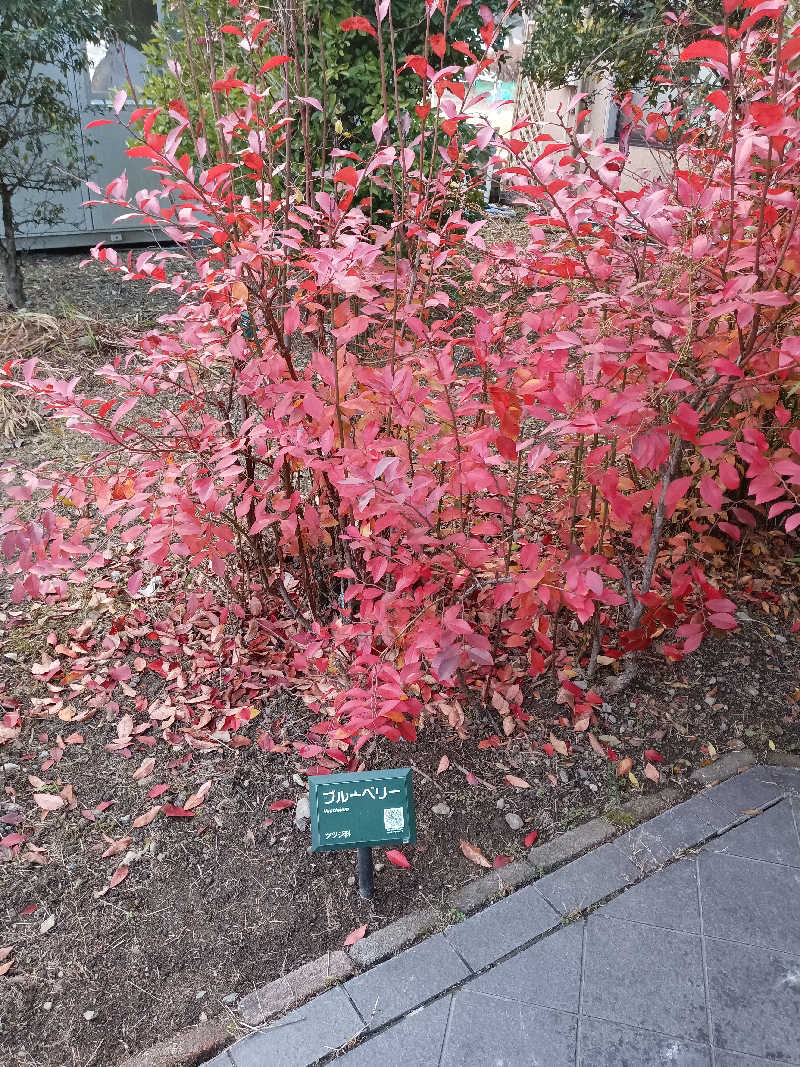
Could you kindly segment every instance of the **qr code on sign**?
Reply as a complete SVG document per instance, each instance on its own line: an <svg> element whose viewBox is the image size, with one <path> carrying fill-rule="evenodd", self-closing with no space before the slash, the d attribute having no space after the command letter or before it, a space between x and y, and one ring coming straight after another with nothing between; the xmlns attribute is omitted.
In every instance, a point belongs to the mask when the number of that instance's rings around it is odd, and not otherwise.
<svg viewBox="0 0 800 1067"><path fill-rule="evenodd" d="M402 806L401 807L389 808L384 809L384 821L385 829L390 832L402 831L404 827L404 814Z"/></svg>

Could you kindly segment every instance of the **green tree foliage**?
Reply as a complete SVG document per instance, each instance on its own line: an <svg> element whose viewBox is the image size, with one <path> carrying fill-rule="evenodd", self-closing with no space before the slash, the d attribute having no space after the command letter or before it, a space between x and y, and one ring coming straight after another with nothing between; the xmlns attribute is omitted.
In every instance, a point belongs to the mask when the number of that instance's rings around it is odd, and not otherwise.
<svg viewBox="0 0 800 1067"><path fill-rule="evenodd" d="M324 113L311 106L307 118L312 139L322 141L324 121L329 138L332 130L339 147L359 151L373 140L371 125L384 114L380 58L373 32L340 27L346 20L365 19L375 31L377 20L374 0L259 0L258 7L264 18L275 21L270 33L275 55L288 54L299 62L290 66L292 93L314 98L324 105ZM194 127L203 126L211 157L218 155L219 141L214 121L221 107L209 85L232 66L246 66L247 58L234 34L224 32L229 10L226 0L173 0L163 8L160 24L145 51L151 66L143 94L147 102L161 105L167 113L169 102L177 97L187 100ZM401 66L408 55L423 54L426 34L425 8L410 0L393 0L382 22L382 43L387 67ZM446 35L445 63L462 63L465 55L451 46L461 40L480 57L485 49L478 30L482 24L477 5L468 5ZM418 103L419 79L410 72L400 77L397 100L393 88L386 88L389 121L396 122L397 108L415 123L414 104ZM273 99L278 100L284 93L283 67L274 68ZM442 34L445 29L442 13L436 9L431 16L430 35ZM506 8L500 0L491 0L485 5L498 15ZM438 66L439 58L430 54L429 60Z"/></svg>
<svg viewBox="0 0 800 1067"><path fill-rule="evenodd" d="M553 0L526 0L526 7L533 24L524 59L524 70L540 84L555 87L589 78L608 78L619 93L653 84L664 58L663 42L667 49L681 47L700 35L719 18L718 6L710 3L687 4L668 0Z"/></svg>
<svg viewBox="0 0 800 1067"><path fill-rule="evenodd" d="M67 88L69 80L86 67L86 41L99 41L107 31L110 6L100 0L4 0L0 4L0 200L3 224L0 239L0 256L6 275L8 296L14 308L25 305L24 286L14 238L23 224L56 222L63 213L58 194L76 186L82 178L75 173L81 144L80 118ZM50 197L35 195L26 202L25 193L52 193Z"/></svg>

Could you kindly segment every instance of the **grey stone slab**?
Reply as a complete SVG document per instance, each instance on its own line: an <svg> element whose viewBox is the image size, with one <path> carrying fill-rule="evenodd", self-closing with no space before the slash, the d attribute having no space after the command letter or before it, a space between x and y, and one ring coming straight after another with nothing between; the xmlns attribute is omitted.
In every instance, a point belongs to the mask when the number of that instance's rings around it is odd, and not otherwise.
<svg viewBox="0 0 800 1067"><path fill-rule="evenodd" d="M710 1005L714 1045L723 1049L762 1057L769 1061L797 1063L800 1059L800 957L766 951L742 945L706 938L706 953Z"/></svg>
<svg viewBox="0 0 800 1067"><path fill-rule="evenodd" d="M764 776L761 769L754 769L736 775L721 784L708 788L702 795L728 808L735 816L747 811L759 810L783 796L786 787L778 781Z"/></svg>
<svg viewBox="0 0 800 1067"><path fill-rule="evenodd" d="M596 849L535 882L535 888L564 916L590 907L598 901L631 884L639 877L639 870L612 842Z"/></svg>
<svg viewBox="0 0 800 1067"><path fill-rule="evenodd" d="M344 987L366 1023L372 1029L387 1023L428 1000L469 976L470 972L442 935L436 935L405 951L384 963L348 981Z"/></svg>
<svg viewBox="0 0 800 1067"><path fill-rule="evenodd" d="M715 1049L715 1067L776 1067L776 1061L758 1057Z"/></svg>
<svg viewBox="0 0 800 1067"><path fill-rule="evenodd" d="M699 860L700 898L705 935L800 954L800 870L733 856L704 852Z"/></svg>
<svg viewBox="0 0 800 1067"><path fill-rule="evenodd" d="M618 918L632 920L667 929L689 933L700 933L700 912L695 858L675 862L629 889L603 906L603 914Z"/></svg>
<svg viewBox="0 0 800 1067"><path fill-rule="evenodd" d="M800 867L800 843L790 801L784 800L755 817L710 842L705 846L706 850L782 864L789 866Z"/></svg>
<svg viewBox="0 0 800 1067"><path fill-rule="evenodd" d="M531 885L492 905L476 915L446 929L443 934L474 971L479 970L532 940L541 934L560 925L562 919L546 900Z"/></svg>
<svg viewBox="0 0 800 1067"><path fill-rule="evenodd" d="M708 1038L701 942L699 937L608 917L601 911L589 917L585 937L583 992L580 1011L596 1018L648 1029L691 1042L708 1043Z"/></svg>
<svg viewBox="0 0 800 1067"><path fill-rule="evenodd" d="M584 923L582 920L571 923L500 964L496 965L469 985L469 989L518 1001L573 1012L578 1010Z"/></svg>
<svg viewBox="0 0 800 1067"><path fill-rule="evenodd" d="M227 1052L236 1067L307 1067L329 1053L345 1046L364 1029L364 1024L341 988L336 988L318 997L264 1029L233 1045Z"/></svg>
<svg viewBox="0 0 800 1067"><path fill-rule="evenodd" d="M450 1011L451 997L447 995L422 1008L416 1010L380 1034L371 1037L345 1055L336 1059L337 1067L375 1067L401 1064L405 1067L438 1067Z"/></svg>
<svg viewBox="0 0 800 1067"><path fill-rule="evenodd" d="M216 1056L211 1060L205 1062L203 1067L234 1067L234 1062L231 1058L228 1051L226 1050Z"/></svg>
<svg viewBox="0 0 800 1067"><path fill-rule="evenodd" d="M580 1052L577 1067L664 1067L665 1063L673 1067L712 1067L711 1053L708 1045L690 1044L675 1037L665 1037L648 1030L637 1029L583 1016L580 1021Z"/></svg>
<svg viewBox="0 0 800 1067"><path fill-rule="evenodd" d="M639 870L644 872L653 870L667 862L678 854L703 842L715 833L714 814L703 801L693 798L634 828L614 842ZM729 820L726 813L725 824Z"/></svg>
<svg viewBox="0 0 800 1067"><path fill-rule="evenodd" d="M541 873L545 873L578 856L592 848L611 840L616 834L616 828L606 819L600 816L550 841L531 847L528 856L530 863Z"/></svg>
<svg viewBox="0 0 800 1067"><path fill-rule="evenodd" d="M382 928L373 932L350 947L349 952L352 959L362 968L371 967L411 944L424 934L434 929L440 920L440 913L433 907L415 910Z"/></svg>
<svg viewBox="0 0 800 1067"><path fill-rule="evenodd" d="M534 1067L574 1067L576 1051L576 1016L547 1008L517 1003L462 989L455 996L441 1061L441 1067Z"/></svg>

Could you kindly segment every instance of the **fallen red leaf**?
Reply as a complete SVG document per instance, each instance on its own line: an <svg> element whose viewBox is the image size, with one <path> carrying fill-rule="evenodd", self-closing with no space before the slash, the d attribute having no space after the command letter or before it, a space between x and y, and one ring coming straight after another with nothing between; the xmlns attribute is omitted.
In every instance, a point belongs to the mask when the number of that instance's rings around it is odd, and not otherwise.
<svg viewBox="0 0 800 1067"><path fill-rule="evenodd" d="M392 849L386 852L386 858L389 862L398 867L407 869L411 867L411 863L403 853L400 850Z"/></svg>
<svg viewBox="0 0 800 1067"><path fill-rule="evenodd" d="M538 830L534 830L526 835L525 840L525 846L530 847L534 844L537 839L539 834Z"/></svg>
<svg viewBox="0 0 800 1067"><path fill-rule="evenodd" d="M506 775L505 781L512 786L521 789L527 789L531 788L530 783L523 779L513 775Z"/></svg>
<svg viewBox="0 0 800 1067"><path fill-rule="evenodd" d="M172 817L193 817L196 812L171 804L165 804L162 810L165 816Z"/></svg>
<svg viewBox="0 0 800 1067"><path fill-rule="evenodd" d="M144 813L133 820L132 825L134 828L138 828L149 825L156 817L161 809L161 805L156 805Z"/></svg>
<svg viewBox="0 0 800 1067"><path fill-rule="evenodd" d="M151 788L147 795L151 799L156 799L168 790L169 786L165 784L160 784Z"/></svg>
<svg viewBox="0 0 800 1067"><path fill-rule="evenodd" d="M664 763L664 758L655 750L651 748L645 751L644 755L647 760L653 762Z"/></svg>
<svg viewBox="0 0 800 1067"><path fill-rule="evenodd" d="M548 743L543 743L540 747L545 754L549 757L552 757L554 754L554 749L552 744Z"/></svg>
<svg viewBox="0 0 800 1067"><path fill-rule="evenodd" d="M473 863L486 868L491 868L491 864L481 851L481 850L466 841L460 840L460 846L461 850L465 857Z"/></svg>
<svg viewBox="0 0 800 1067"><path fill-rule="evenodd" d="M368 926L364 925L356 929L355 929L348 934L344 941L344 947L350 947L365 936L367 928Z"/></svg>
<svg viewBox="0 0 800 1067"><path fill-rule="evenodd" d="M442 773L448 769L450 765L450 760L446 755L441 757L436 773L437 775Z"/></svg>
<svg viewBox="0 0 800 1067"><path fill-rule="evenodd" d="M500 869L512 862L513 857L505 855L499 855L494 858L492 865L493 869Z"/></svg>
<svg viewBox="0 0 800 1067"><path fill-rule="evenodd" d="M272 802L269 806L269 811L280 811L295 806L295 801L291 799L283 799Z"/></svg>

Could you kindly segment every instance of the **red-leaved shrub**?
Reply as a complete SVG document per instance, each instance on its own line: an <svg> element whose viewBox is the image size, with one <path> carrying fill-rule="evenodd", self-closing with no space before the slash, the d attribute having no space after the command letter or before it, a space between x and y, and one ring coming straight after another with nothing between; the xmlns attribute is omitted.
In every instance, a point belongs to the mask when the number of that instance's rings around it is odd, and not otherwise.
<svg viewBox="0 0 800 1067"><path fill-rule="evenodd" d="M210 159L182 101L173 101L169 134L153 133L154 110L135 111L129 155L148 159L155 184L130 199L124 176L101 192L102 201L161 227L179 250L120 256L101 246L92 255L122 277L173 285L181 307L99 372L102 396L40 375L33 361L21 368L24 385L69 431L94 437L102 450L80 477L28 472L4 478L17 501L38 500L38 513L5 511L3 546L16 597L60 598L94 569L115 567L131 602L121 623L65 686L83 686L94 669L99 700L132 677L117 661L139 650L138 670L157 670L167 682L166 695L137 705L175 741L205 746L225 741L250 717L258 695L286 681L317 715L288 734L323 770L343 763L375 734L413 741L423 718L441 714L463 733L471 694L491 704L506 735L525 727L521 684L553 667L576 667L561 683L577 729L587 729L601 698L587 686L602 667L610 691L631 678L638 652L654 644L677 661L712 631L735 628L735 605L703 571L707 560L741 538L741 528L778 517L788 533L800 526L800 430L797 426L800 130L799 27L785 28L782 3L770 3L712 29L683 56L697 60L710 87L705 107L687 116L678 104L648 114L628 109L662 154L668 176L625 184L626 154L575 130L523 140L524 120L505 138L471 116L475 80L490 58L438 69L436 54L406 57L395 77L421 80L417 124L405 133L392 107L392 72L370 159L336 148L305 162L308 122L319 102L302 95L293 63L272 62L272 24L243 15L243 63L214 84L225 158ZM488 152L529 212L530 244L490 246L458 205L466 190L484 181L476 160ZM164 258L179 254L186 270L167 283ZM162 580L161 617L141 592ZM385 3L372 28L386 39ZM434 4L426 10L431 32L442 22ZM485 42L498 36L487 15Z"/></svg>

